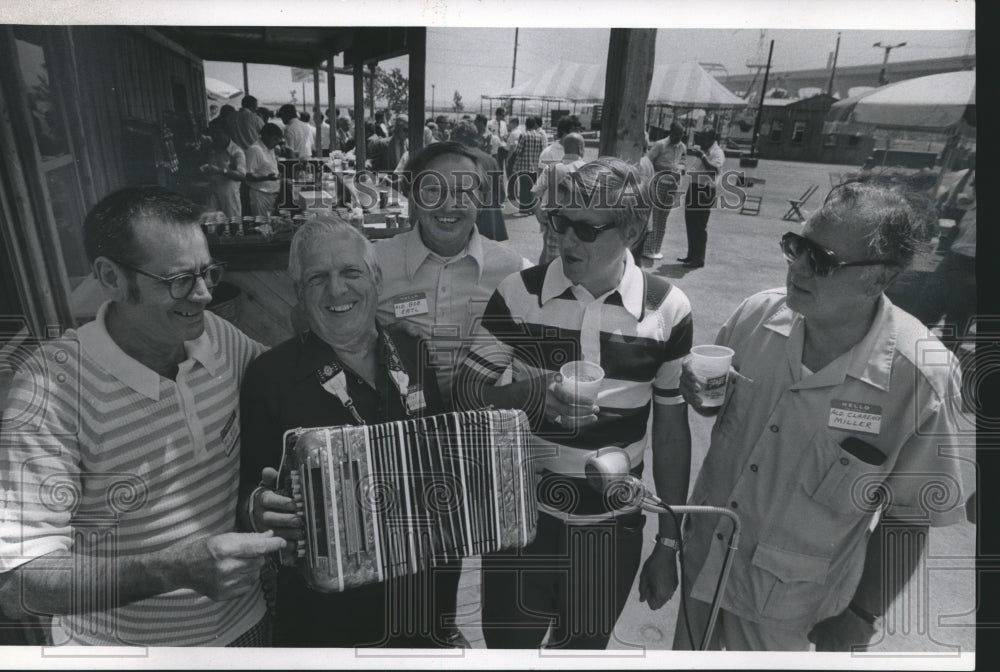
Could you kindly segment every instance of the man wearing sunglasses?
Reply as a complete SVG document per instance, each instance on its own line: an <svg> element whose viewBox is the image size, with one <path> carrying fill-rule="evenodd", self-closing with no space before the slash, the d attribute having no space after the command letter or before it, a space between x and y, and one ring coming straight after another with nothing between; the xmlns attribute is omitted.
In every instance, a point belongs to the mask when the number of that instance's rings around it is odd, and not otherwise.
<svg viewBox="0 0 1000 672"><path fill-rule="evenodd" d="M745 300L723 326L715 342L736 351L726 397L712 432L711 444L689 501L732 508L742 517L742 535L715 630L714 647L735 650L796 650L845 651L870 644L882 615L917 567L928 526L947 525L963 518L958 461L945 455L958 432L955 422L960 406L960 373L951 353L914 318L893 305L882 292L911 263L922 228L922 214L901 194L875 184L851 183L835 188L799 233L786 233L779 243L788 265L786 287L762 292ZM729 526L704 518L692 518L684 536L689 632L680 618L673 647L687 648L703 636L725 549ZM703 416L717 410L700 407L696 393L702 384L685 365L680 387L685 399ZM936 491L934 503L925 497L928 487Z"/></svg>
<svg viewBox="0 0 1000 672"><path fill-rule="evenodd" d="M0 438L0 487L9 503L0 519L0 599L5 611L60 615L52 621L51 639L55 644L158 646L262 646L268 642L269 629L259 575L266 556L286 543L271 534L234 533L240 456L239 383L249 362L265 349L226 321L205 310L224 267L211 259L199 222L200 210L186 199L159 187L138 187L114 192L96 205L84 221L84 245L106 299L95 320L41 345L33 362L16 375L9 397Z"/></svg>
<svg viewBox="0 0 1000 672"><path fill-rule="evenodd" d="M489 648L539 648L548 631L548 648L605 649L640 566L644 518L637 507L591 489L585 478L585 461L597 449L612 446L626 451L633 476L642 477L647 439L651 443L654 479L658 493L667 503L682 503L687 493L690 461L690 438L686 407L678 391L681 359L689 352L692 338L691 310L686 296L662 278L646 274L636 266L629 249L644 231L650 212L650 199L634 168L619 159L605 157L586 164L559 185L549 222L559 241L559 258L507 277L489 299L482 322L490 336L475 344L459 369L456 386L464 392L470 408L484 405L525 410L537 440L538 499L540 510L536 540L522 550L485 555L482 560L483 633ZM674 555L678 531L667 515L660 518L658 541L642 572L639 596L657 608L670 598L678 582ZM561 365L577 359L598 364L606 372L594 405L575 403L558 374ZM498 385L507 366L512 368L512 383Z"/></svg>

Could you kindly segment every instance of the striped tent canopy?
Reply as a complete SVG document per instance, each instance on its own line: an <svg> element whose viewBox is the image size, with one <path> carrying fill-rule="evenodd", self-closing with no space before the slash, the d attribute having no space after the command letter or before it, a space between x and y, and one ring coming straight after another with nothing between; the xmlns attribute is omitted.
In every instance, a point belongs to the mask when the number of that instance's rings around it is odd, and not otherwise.
<svg viewBox="0 0 1000 672"><path fill-rule="evenodd" d="M743 107L747 102L731 92L695 62L655 66L648 102L654 104L707 108ZM601 102L604 98L606 64L590 65L563 61L556 64L524 83L492 96L496 98L515 98L564 99L579 103L584 102Z"/></svg>
<svg viewBox="0 0 1000 672"><path fill-rule="evenodd" d="M577 102L598 102L603 100L606 69L606 65L589 65L563 61L556 64L529 80L493 97L508 98L568 99Z"/></svg>
<svg viewBox="0 0 1000 672"><path fill-rule="evenodd" d="M693 107L705 109L738 108L746 106L747 102L730 91L696 62L655 66L648 100L649 104L671 105L677 107Z"/></svg>

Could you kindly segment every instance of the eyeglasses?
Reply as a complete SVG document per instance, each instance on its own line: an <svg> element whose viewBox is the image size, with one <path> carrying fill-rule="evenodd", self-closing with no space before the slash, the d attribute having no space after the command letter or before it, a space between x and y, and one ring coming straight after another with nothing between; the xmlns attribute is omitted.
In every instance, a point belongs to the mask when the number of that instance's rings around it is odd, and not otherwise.
<svg viewBox="0 0 1000 672"><path fill-rule="evenodd" d="M206 287L210 290L216 287L221 280L225 268L226 262L214 261L199 273L187 272L168 277L159 276L127 263L112 259L114 262L133 271L156 280L167 285L171 297L176 300L187 298L195 287L197 278L204 280Z"/></svg>
<svg viewBox="0 0 1000 672"><path fill-rule="evenodd" d="M560 214L558 210L548 212L548 219L550 227L558 234L565 234L571 226L578 240L587 243L594 242L600 233L616 227L615 223L597 226L572 220Z"/></svg>
<svg viewBox="0 0 1000 672"><path fill-rule="evenodd" d="M780 246L786 260L790 265L804 253L808 254L807 259L814 274L820 277L827 277L840 268L860 266L887 265L897 265L896 261L885 259L877 259L849 262L838 260L835 253L800 235L789 231L781 237Z"/></svg>

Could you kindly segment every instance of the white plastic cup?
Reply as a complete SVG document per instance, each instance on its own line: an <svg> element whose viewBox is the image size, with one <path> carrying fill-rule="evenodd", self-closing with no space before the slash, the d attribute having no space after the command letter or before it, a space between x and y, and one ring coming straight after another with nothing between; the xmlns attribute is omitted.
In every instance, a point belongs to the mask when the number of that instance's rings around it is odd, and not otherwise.
<svg viewBox="0 0 1000 672"><path fill-rule="evenodd" d="M578 405L591 405L596 402L597 396L605 374L603 368L591 362L577 360L563 365L560 369L563 389L568 391L577 401Z"/></svg>
<svg viewBox="0 0 1000 672"><path fill-rule="evenodd" d="M692 347L690 364L691 370L697 377L703 380L702 388L698 395L704 407L712 407L721 406L725 399L729 371L734 353L732 349L724 346L712 345L701 345Z"/></svg>

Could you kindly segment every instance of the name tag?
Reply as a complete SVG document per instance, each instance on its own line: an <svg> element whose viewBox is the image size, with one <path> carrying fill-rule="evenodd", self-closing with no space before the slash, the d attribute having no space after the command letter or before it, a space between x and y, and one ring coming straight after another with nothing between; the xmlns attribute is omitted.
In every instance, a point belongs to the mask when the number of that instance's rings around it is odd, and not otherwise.
<svg viewBox="0 0 1000 672"><path fill-rule="evenodd" d="M424 292L397 296L393 303L395 318L401 318L426 314L429 312L427 298Z"/></svg>
<svg viewBox="0 0 1000 672"><path fill-rule="evenodd" d="M426 403L422 388L411 388L407 395L406 403L407 405L407 409L410 413L414 413L424 409L426 407Z"/></svg>
<svg viewBox="0 0 1000 672"><path fill-rule="evenodd" d="M238 421L238 411L234 410L220 432L221 438L226 451L226 457L230 455L240 436L240 429Z"/></svg>
<svg viewBox="0 0 1000 672"><path fill-rule="evenodd" d="M831 403L828 422L828 427L842 430L859 432L876 435L880 434L880 429L882 418L882 410L880 406L864 403L833 399Z"/></svg>

